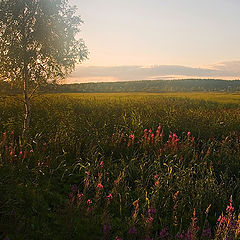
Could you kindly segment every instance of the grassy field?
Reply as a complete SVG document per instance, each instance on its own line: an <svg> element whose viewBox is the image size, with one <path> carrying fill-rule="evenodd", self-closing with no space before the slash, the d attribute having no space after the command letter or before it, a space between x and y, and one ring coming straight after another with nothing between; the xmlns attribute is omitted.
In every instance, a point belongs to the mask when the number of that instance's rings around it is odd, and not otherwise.
<svg viewBox="0 0 240 240"><path fill-rule="evenodd" d="M27 143L22 143L21 136L24 109L20 97L0 97L0 128L1 132L0 149L0 238L19 239L125 239L239 239L240 225L238 218L240 199L240 147L239 143L240 119L240 95L225 93L175 93L153 94L149 93L121 94L62 94L42 95L32 99L31 140Z"/></svg>

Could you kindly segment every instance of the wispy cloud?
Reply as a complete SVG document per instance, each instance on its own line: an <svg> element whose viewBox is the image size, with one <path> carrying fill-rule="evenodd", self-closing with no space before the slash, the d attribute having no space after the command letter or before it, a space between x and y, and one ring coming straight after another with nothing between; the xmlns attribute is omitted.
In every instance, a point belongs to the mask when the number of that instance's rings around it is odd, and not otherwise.
<svg viewBox="0 0 240 240"><path fill-rule="evenodd" d="M215 64L205 67L198 68L194 67L189 67L177 65L164 65L142 66L78 66L75 71L67 80L66 78L66 83L99 82L130 81L141 80L172 79L183 78L213 78L232 79L236 79L240 78L240 61L231 61L227 62L223 62Z"/></svg>

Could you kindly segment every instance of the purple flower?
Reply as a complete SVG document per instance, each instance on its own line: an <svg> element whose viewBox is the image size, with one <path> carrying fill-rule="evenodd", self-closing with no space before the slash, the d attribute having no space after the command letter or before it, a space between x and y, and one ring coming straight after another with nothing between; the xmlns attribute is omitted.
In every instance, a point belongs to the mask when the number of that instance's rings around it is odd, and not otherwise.
<svg viewBox="0 0 240 240"><path fill-rule="evenodd" d="M209 228L205 229L204 229L202 233L202 237L203 237L211 239L212 236L211 229Z"/></svg>
<svg viewBox="0 0 240 240"><path fill-rule="evenodd" d="M111 226L108 222L106 225L105 223L103 229L104 235L108 235L110 233L111 229Z"/></svg>
<svg viewBox="0 0 240 240"><path fill-rule="evenodd" d="M185 234L184 229L181 233L177 233L176 238L179 239L184 239L184 232Z"/></svg>
<svg viewBox="0 0 240 240"><path fill-rule="evenodd" d="M134 226L130 228L128 232L128 233L132 235L136 235L137 233L136 227Z"/></svg>
<svg viewBox="0 0 240 240"><path fill-rule="evenodd" d="M192 240L192 235L193 235L191 230L189 230L186 234L185 239L188 240Z"/></svg>
<svg viewBox="0 0 240 240"><path fill-rule="evenodd" d="M155 208L150 207L148 210L148 216L150 216L155 215L157 211L156 210Z"/></svg>
<svg viewBox="0 0 240 240"><path fill-rule="evenodd" d="M78 190L78 188L76 184L74 184L74 186L73 184L71 188L72 192L77 192Z"/></svg>
<svg viewBox="0 0 240 240"><path fill-rule="evenodd" d="M169 234L167 230L167 228L163 228L161 232L160 233L160 237L162 238L166 238L170 235Z"/></svg>

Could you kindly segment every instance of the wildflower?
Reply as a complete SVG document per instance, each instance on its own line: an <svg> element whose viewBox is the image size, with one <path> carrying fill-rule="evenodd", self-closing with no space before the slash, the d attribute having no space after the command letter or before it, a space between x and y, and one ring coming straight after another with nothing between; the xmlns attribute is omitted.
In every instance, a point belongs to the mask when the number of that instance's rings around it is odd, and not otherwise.
<svg viewBox="0 0 240 240"><path fill-rule="evenodd" d="M187 231L187 232L185 236L185 239L188 240L192 240L193 236L192 231L191 230Z"/></svg>
<svg viewBox="0 0 240 240"><path fill-rule="evenodd" d="M144 129L144 133L145 133L149 130L146 129Z"/></svg>
<svg viewBox="0 0 240 240"><path fill-rule="evenodd" d="M155 215L157 211L156 210L155 208L150 207L148 210L148 215L150 216Z"/></svg>
<svg viewBox="0 0 240 240"><path fill-rule="evenodd" d="M87 202L88 205L91 205L92 204L92 200L90 199L88 199Z"/></svg>
<svg viewBox="0 0 240 240"><path fill-rule="evenodd" d="M182 233L177 233L176 236L177 239L184 239L184 231L180 232Z"/></svg>
<svg viewBox="0 0 240 240"><path fill-rule="evenodd" d="M149 217L149 219L148 217L146 221L149 223L152 223L153 219L154 221L153 217Z"/></svg>
<svg viewBox="0 0 240 240"><path fill-rule="evenodd" d="M100 191L103 189L103 186L100 182L97 186L97 190Z"/></svg>
<svg viewBox="0 0 240 240"><path fill-rule="evenodd" d="M82 193L78 193L77 195L78 199L82 199L84 196L84 194Z"/></svg>
<svg viewBox="0 0 240 240"><path fill-rule="evenodd" d="M187 135L190 137L191 133L192 132L188 131Z"/></svg>
<svg viewBox="0 0 240 240"><path fill-rule="evenodd" d="M220 223L224 223L226 220L227 219L223 216L219 216L218 220L216 221Z"/></svg>
<svg viewBox="0 0 240 240"><path fill-rule="evenodd" d="M28 155L32 156L33 152L32 148L29 152L30 154Z"/></svg>
<svg viewBox="0 0 240 240"><path fill-rule="evenodd" d="M152 132L151 128L149 131L149 134L153 133Z"/></svg>
<svg viewBox="0 0 240 240"><path fill-rule="evenodd" d="M130 135L129 134L129 139L134 140L135 138L134 134Z"/></svg>
<svg viewBox="0 0 240 240"><path fill-rule="evenodd" d="M100 163L100 167L103 167L104 163L102 160Z"/></svg>
<svg viewBox="0 0 240 240"><path fill-rule="evenodd" d="M170 235L169 234L167 230L167 228L163 228L159 235L160 235L161 238L166 238Z"/></svg>
<svg viewBox="0 0 240 240"><path fill-rule="evenodd" d="M106 196L108 201L110 201L113 197L111 193L110 194Z"/></svg>
<svg viewBox="0 0 240 240"><path fill-rule="evenodd" d="M12 157L14 155L14 151L12 150L11 149L10 156Z"/></svg>
<svg viewBox="0 0 240 240"><path fill-rule="evenodd" d="M74 186L73 184L71 188L72 192L77 192L78 190L78 188L76 184L74 184Z"/></svg>
<svg viewBox="0 0 240 240"><path fill-rule="evenodd" d="M154 177L154 179L158 179L159 175L157 173Z"/></svg>
<svg viewBox="0 0 240 240"><path fill-rule="evenodd" d="M152 143L154 140L154 134L151 134Z"/></svg>
<svg viewBox="0 0 240 240"><path fill-rule="evenodd" d="M202 237L211 239L212 236L211 229L209 228L205 229L204 229L202 233Z"/></svg>
<svg viewBox="0 0 240 240"><path fill-rule="evenodd" d="M176 201L178 197L179 193L179 191L178 191L174 194L173 198L175 202Z"/></svg>
<svg viewBox="0 0 240 240"><path fill-rule="evenodd" d="M137 231L135 226L134 226L130 228L128 232L130 235L137 235Z"/></svg>
<svg viewBox="0 0 240 240"><path fill-rule="evenodd" d="M233 208L231 201L229 206L227 206L226 211L227 214L232 214L234 211L234 206Z"/></svg>

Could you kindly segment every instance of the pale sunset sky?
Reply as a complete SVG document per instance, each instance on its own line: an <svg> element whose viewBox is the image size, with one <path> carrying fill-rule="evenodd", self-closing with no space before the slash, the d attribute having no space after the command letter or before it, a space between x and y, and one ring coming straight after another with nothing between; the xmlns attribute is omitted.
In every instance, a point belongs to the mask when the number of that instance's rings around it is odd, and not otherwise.
<svg viewBox="0 0 240 240"><path fill-rule="evenodd" d="M183 78L207 78L240 79L240 73L240 0L69 0L70 5L76 5L84 23L79 37L83 38L90 52L89 59L76 67L76 71L65 81L69 83L80 82L96 82L136 80L172 79Z"/></svg>

